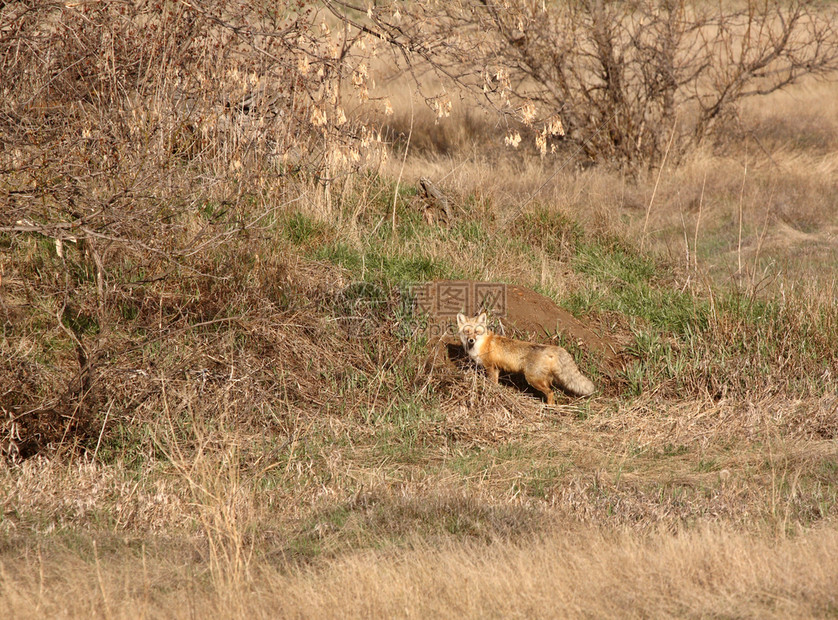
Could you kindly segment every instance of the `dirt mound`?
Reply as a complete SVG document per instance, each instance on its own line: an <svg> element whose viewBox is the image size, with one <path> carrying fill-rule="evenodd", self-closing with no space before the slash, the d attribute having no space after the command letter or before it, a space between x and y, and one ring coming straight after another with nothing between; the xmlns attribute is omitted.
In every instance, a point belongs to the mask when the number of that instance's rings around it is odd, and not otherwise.
<svg viewBox="0 0 838 620"><path fill-rule="evenodd" d="M507 305L505 322L509 324L514 331L528 337L543 338L550 338L561 335L580 345L583 349L606 361L617 361L622 347L615 339L595 332L567 311L559 307L550 299L530 289L518 286L507 286Z"/></svg>

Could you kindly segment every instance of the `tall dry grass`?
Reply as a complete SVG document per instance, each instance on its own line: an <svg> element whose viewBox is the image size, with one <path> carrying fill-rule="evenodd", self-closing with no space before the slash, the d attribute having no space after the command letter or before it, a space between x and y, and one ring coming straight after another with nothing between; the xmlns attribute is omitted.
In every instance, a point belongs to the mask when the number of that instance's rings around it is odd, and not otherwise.
<svg viewBox="0 0 838 620"><path fill-rule="evenodd" d="M24 558L3 562L0 607L7 617L190 617L194 616L308 618L332 617L467 618L504 617L701 617L714 616L759 618L828 617L835 612L838 539L832 530L817 530L791 538L755 537L718 526L677 533L660 532L641 536L628 532L571 528L539 535L518 543L499 542L488 547L449 542L436 549L418 540L410 550L398 552L364 552L288 572L264 562L253 567L254 578L238 584L241 600L231 601L202 576L201 564L179 550L162 547L90 551L86 560L66 551L40 550Z"/></svg>
<svg viewBox="0 0 838 620"><path fill-rule="evenodd" d="M384 166L388 174L414 180L426 175L459 199L459 212L479 206L483 197L491 197L493 215L502 224L510 224L522 215L545 205L579 220L587 230L637 239L693 275L690 284L708 274L717 282L736 280L752 290L764 285L782 283L786 290L812 287L802 298L832 299L835 260L834 243L837 225L835 174L836 118L831 102L838 91L834 82L809 79L792 89L775 93L763 100L748 100L738 111L738 116L713 142L691 150L678 164L664 162L648 172L633 175L607 166L581 167L571 150L541 157L535 148L505 146L503 133L490 115L467 104L454 104L451 117L441 121L405 88L397 89L391 97L398 111L390 122L390 131L404 140L413 122L412 153L403 167L395 157Z"/></svg>

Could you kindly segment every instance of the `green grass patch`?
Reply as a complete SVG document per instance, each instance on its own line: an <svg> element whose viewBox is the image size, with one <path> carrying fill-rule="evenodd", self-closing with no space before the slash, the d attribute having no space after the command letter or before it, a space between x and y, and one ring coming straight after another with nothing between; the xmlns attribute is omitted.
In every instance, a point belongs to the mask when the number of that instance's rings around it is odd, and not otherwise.
<svg viewBox="0 0 838 620"><path fill-rule="evenodd" d="M583 243L584 233L580 225L575 221L561 213L542 206L525 213L515 221L511 228L511 235L530 246L534 248L542 248L552 259L564 261L568 260L577 252L579 244Z"/></svg>
<svg viewBox="0 0 838 620"><path fill-rule="evenodd" d="M661 281L658 276L665 267L658 266L650 257L642 255L616 243L582 243L577 246L577 253L573 263L574 270L593 278L597 285L577 291L566 300L567 308L576 313L605 310L618 312L627 316L639 318L653 326L675 333L683 333L690 328L704 329L708 323L708 302L688 292L678 291Z"/></svg>
<svg viewBox="0 0 838 620"><path fill-rule="evenodd" d="M326 224L302 213L297 212L293 212L281 218L277 223L277 227L279 234L293 245L305 248L312 247L319 243L323 242L331 232Z"/></svg>
<svg viewBox="0 0 838 620"><path fill-rule="evenodd" d="M440 278L450 277L453 270L445 262L417 253L401 253L397 250L389 251L383 248L366 246L360 249L343 242L336 242L321 247L312 254L314 258L331 262L347 269L359 280L384 283L390 285L403 285Z"/></svg>

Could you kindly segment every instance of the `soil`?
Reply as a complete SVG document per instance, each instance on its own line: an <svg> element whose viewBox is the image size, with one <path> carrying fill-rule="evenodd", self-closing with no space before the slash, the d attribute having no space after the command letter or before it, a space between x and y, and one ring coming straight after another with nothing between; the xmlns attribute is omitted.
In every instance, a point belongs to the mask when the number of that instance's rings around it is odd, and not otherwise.
<svg viewBox="0 0 838 620"><path fill-rule="evenodd" d="M518 286L507 286L507 321L514 331L531 337L552 338L560 335L576 343L586 351L605 361L616 361L620 354L622 347L615 339L597 333L569 312L561 308L548 298L530 289Z"/></svg>

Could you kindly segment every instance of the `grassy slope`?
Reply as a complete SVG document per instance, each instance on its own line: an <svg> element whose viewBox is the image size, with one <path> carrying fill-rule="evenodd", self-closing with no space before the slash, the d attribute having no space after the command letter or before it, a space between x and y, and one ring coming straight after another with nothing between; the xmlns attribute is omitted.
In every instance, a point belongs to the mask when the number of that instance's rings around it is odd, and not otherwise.
<svg viewBox="0 0 838 620"><path fill-rule="evenodd" d="M813 272L799 245L758 244L790 224L764 210L758 199L800 187L799 172L789 181L751 151L701 157L667 173L650 212L649 238L639 243L655 178L632 184L604 170L555 175L539 161L471 158L462 144L449 160L421 153L379 177L355 181L330 213L312 190L301 186L302 198L207 255L195 256L181 272L117 291L105 309L110 331L102 337L89 258L70 248L78 305L62 318L83 338L104 340L101 404L75 452L65 440L54 456L36 457L1 471L0 610L8 617L55 615L155 616L224 615L492 616L525 615L747 616L830 615L838 610L835 519L838 514L838 435L836 265L819 261L818 278L811 287L795 274ZM426 364L427 349L402 301L403 285L437 276L497 279L536 287L627 346L634 356L620 373L601 373L596 359L580 351L580 362L603 389L589 401L564 400L553 410L509 387L488 385L477 372ZM75 353L48 300L52 276L66 265L44 239L22 236L6 239L12 263L4 263L7 313L4 359L30 378L28 396L48 398L71 372ZM410 202L419 173L440 179L454 169L443 184L456 200L457 221L448 229L427 226ZM835 228L833 211L797 193L810 235ZM236 225L206 206L183 216L184 229ZM826 153L800 144L795 151L829 166L837 140L834 131ZM806 176L806 188L829 187L817 166ZM730 229L744 212L745 251ZM753 159L732 182L724 172L743 158ZM128 255L116 261L135 281L137 267ZM389 225L398 175L397 231ZM785 266L763 278L766 256ZM522 211L521 198L548 184ZM257 197L252 208L272 207L271 197ZM743 259L748 271L728 277Z"/></svg>

